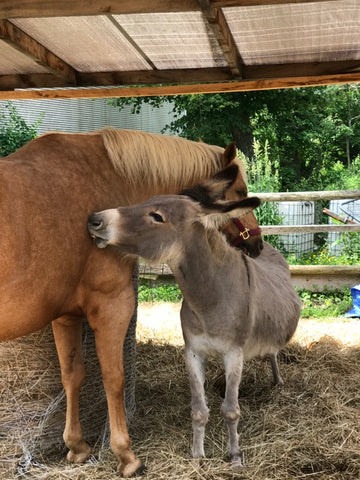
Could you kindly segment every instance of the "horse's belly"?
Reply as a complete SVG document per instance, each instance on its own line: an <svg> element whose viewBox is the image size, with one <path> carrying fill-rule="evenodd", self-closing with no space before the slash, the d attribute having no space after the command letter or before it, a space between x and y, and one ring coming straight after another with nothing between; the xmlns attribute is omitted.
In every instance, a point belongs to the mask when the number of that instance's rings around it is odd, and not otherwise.
<svg viewBox="0 0 360 480"><path fill-rule="evenodd" d="M49 323L56 317L54 310L48 302L42 302L40 297L36 292L31 290L31 284L23 288L21 292L17 289L16 291L4 292L4 288L0 289L0 341L12 339L40 330Z"/></svg>

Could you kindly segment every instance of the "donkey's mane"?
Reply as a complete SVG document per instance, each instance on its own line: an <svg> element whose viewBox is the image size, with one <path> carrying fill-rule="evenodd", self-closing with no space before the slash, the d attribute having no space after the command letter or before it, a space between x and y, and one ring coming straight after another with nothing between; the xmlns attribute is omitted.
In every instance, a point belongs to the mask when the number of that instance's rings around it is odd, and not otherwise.
<svg viewBox="0 0 360 480"><path fill-rule="evenodd" d="M221 169L221 159L224 149L220 147L199 142L190 141L179 137L148 133L135 130L118 130L111 127L107 127L99 131L110 159L116 171L134 185L145 181L149 185L155 186L160 184L165 187L180 188L187 184L191 185L194 181L211 176Z"/></svg>

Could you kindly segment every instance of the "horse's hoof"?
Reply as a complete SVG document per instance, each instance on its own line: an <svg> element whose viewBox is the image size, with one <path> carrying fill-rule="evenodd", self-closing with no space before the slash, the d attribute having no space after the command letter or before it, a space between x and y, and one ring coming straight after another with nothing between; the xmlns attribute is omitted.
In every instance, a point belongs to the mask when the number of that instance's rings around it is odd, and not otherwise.
<svg viewBox="0 0 360 480"><path fill-rule="evenodd" d="M76 453L71 450L69 450L69 451L66 458L69 463L71 463L80 464L85 462L89 456L91 452L91 446L86 446L89 447L82 452L78 452Z"/></svg>
<svg viewBox="0 0 360 480"><path fill-rule="evenodd" d="M129 478L133 476L139 476L143 474L146 468L141 462L138 458L134 461L129 463L124 466L121 462L118 466L117 470L120 475L125 478Z"/></svg>

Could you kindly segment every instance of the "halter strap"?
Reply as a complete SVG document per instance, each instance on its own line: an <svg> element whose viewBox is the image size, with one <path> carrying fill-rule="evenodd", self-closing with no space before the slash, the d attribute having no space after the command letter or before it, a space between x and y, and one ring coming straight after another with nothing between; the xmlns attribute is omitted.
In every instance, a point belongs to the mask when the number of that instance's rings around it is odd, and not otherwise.
<svg viewBox="0 0 360 480"><path fill-rule="evenodd" d="M246 240L247 240L251 237L249 236L260 235L261 233L261 228L259 227L253 229L249 229L244 226L240 220L241 219L232 219L233 222L239 230L239 234L235 239L231 241L231 245L234 247L238 246Z"/></svg>

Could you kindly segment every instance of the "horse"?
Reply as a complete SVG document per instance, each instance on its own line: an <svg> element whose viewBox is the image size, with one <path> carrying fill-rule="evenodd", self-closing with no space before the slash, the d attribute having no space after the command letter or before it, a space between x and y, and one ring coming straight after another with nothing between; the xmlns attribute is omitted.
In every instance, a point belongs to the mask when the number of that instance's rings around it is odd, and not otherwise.
<svg viewBox="0 0 360 480"><path fill-rule="evenodd" d="M181 195L157 196L139 205L115 208L91 214L88 221L89 232L98 247L117 251L121 254L140 256L146 260L166 262L171 269L182 291L184 300L181 309L181 322L185 346L185 362L190 382L193 435L192 456L196 458L205 457L204 446L205 427L209 416L204 387L206 357L215 354L223 359L226 381L225 397L221 408L228 430L228 448L232 467L237 470L243 467L242 453L239 447L237 430L240 414L238 394L244 360L257 356L271 355L275 358L279 349L286 345L295 332L300 314L300 301L292 285L288 265L280 253L266 242L260 255L253 259L229 245L218 227L233 216L238 216L259 205L260 201L257 197L249 197L239 201L222 201L223 191L235 182L237 166L224 170L223 183L219 173L213 183L209 181L192 189L184 190Z"/></svg>
<svg viewBox="0 0 360 480"><path fill-rule="evenodd" d="M62 381L67 401L65 426L63 434L64 441L69 450L66 457L69 462L84 462L92 450L83 437L79 417L79 394L84 377L84 370L81 340L81 319L85 316L93 330L108 406L110 429L110 446L118 461L117 471L126 478L141 469L141 462L132 450L126 423L124 405L123 343L134 308L134 292L131 278L135 261L129 258L120 258L112 251L100 252L92 243L87 232L87 218L91 212L117 205L128 205L143 201L156 194L175 193L219 171L228 164L237 163L234 145L226 149L180 138L135 131L106 128L96 132L83 134L47 133L33 140L0 162L0 177L1 181L0 210L3 221L0 242L0 341L9 340L32 333L51 323L59 359ZM261 234L254 234L242 244L250 254L257 255L262 247ZM241 166L232 193L235 197L248 195L244 171ZM254 216L250 222L257 223Z"/></svg>

